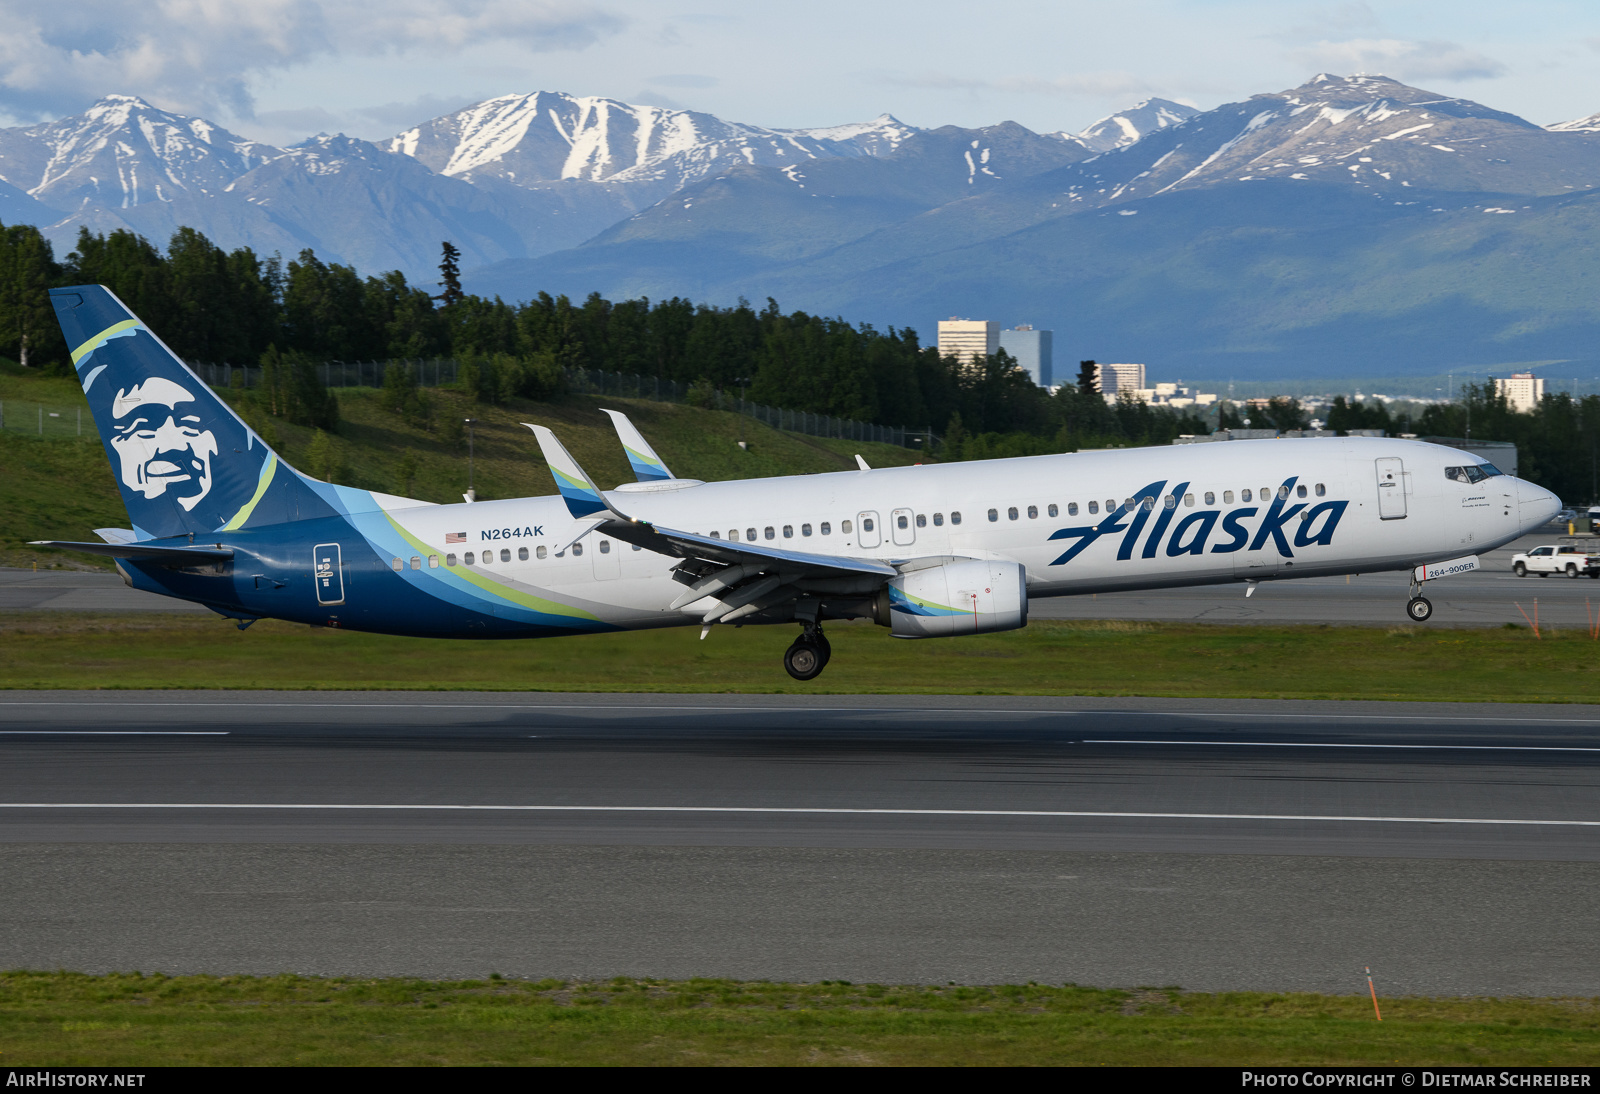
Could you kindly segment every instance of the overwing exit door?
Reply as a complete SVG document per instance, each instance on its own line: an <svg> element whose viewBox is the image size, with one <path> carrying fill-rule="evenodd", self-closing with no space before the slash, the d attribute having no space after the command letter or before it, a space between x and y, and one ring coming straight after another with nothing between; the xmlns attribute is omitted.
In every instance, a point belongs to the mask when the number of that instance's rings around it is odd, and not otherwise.
<svg viewBox="0 0 1600 1094"><path fill-rule="evenodd" d="M1375 463L1378 495L1379 516L1381 520L1402 519L1407 516L1403 459L1395 457L1377 459Z"/></svg>

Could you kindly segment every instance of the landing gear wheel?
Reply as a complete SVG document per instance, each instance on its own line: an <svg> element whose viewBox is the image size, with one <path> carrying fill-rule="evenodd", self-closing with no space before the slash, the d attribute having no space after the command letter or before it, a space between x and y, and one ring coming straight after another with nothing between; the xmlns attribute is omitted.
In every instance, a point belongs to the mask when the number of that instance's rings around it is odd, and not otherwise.
<svg viewBox="0 0 1600 1094"><path fill-rule="evenodd" d="M820 629L814 634L814 640L821 654L823 668L826 667L831 658L831 645Z"/></svg>
<svg viewBox="0 0 1600 1094"><path fill-rule="evenodd" d="M809 681L819 675L827 663L827 658L824 647L802 635L789 647L784 656L784 667L791 677L798 681Z"/></svg>
<svg viewBox="0 0 1600 1094"><path fill-rule="evenodd" d="M1429 619L1433 611L1432 603L1425 598L1419 596L1410 600L1406 607L1407 614L1413 621L1423 622Z"/></svg>

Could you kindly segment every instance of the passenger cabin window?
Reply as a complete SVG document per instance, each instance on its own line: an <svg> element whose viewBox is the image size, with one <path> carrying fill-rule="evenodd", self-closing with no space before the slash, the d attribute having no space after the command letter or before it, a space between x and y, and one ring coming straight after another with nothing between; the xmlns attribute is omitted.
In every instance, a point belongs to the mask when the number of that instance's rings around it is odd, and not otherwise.
<svg viewBox="0 0 1600 1094"><path fill-rule="evenodd" d="M1175 509L1177 504L1177 496L1169 494L1163 498L1163 505L1165 509L1170 510Z"/></svg>
<svg viewBox="0 0 1600 1094"><path fill-rule="evenodd" d="M500 552L500 560L504 563L509 563L511 560L511 553L509 549L502 549Z"/></svg>
<svg viewBox="0 0 1600 1094"><path fill-rule="evenodd" d="M745 536L747 542L755 542L757 539L757 532L754 527L746 528Z"/></svg>
<svg viewBox="0 0 1600 1094"><path fill-rule="evenodd" d="M1095 501L1090 501L1088 504L1088 513L1092 515L1098 514L1099 510L1099 504ZM1069 506L1069 513L1071 510Z"/></svg>
<svg viewBox="0 0 1600 1094"><path fill-rule="evenodd" d="M1151 496L1147 496L1142 499L1142 507L1146 512L1153 511L1155 504L1155 498Z"/></svg>
<svg viewBox="0 0 1600 1094"><path fill-rule="evenodd" d="M794 530L792 525L785 525L783 528L783 538L793 538L794 534Z"/></svg>
<svg viewBox="0 0 1600 1094"><path fill-rule="evenodd" d="M529 552L527 547L520 547L517 552L518 561L527 561L529 558Z"/></svg>
<svg viewBox="0 0 1600 1094"><path fill-rule="evenodd" d="M1297 486L1296 491L1297 497L1304 498L1308 496L1308 489L1304 484Z"/></svg>
<svg viewBox="0 0 1600 1094"><path fill-rule="evenodd" d="M933 516L933 523L936 527L944 525L944 513L936 512Z"/></svg>
<svg viewBox="0 0 1600 1094"><path fill-rule="evenodd" d="M584 552L583 543L578 543L573 545L572 552L574 556L581 556Z"/></svg>
<svg viewBox="0 0 1600 1094"><path fill-rule="evenodd" d="M721 539L721 536L720 532L716 530L712 530L709 534L709 538L716 539Z"/></svg>
<svg viewBox="0 0 1600 1094"><path fill-rule="evenodd" d="M821 522L819 529L821 535L826 536L831 535L831 524L828 522Z"/></svg>
<svg viewBox="0 0 1600 1094"><path fill-rule="evenodd" d="M1204 502L1207 506L1211 506L1215 504L1215 496L1214 492L1207 491L1204 496Z"/></svg>
<svg viewBox="0 0 1600 1094"><path fill-rule="evenodd" d="M1113 512L1117 507L1117 504L1114 499L1107 499L1105 503L1105 511L1109 514ZM1131 498L1128 503L1130 508L1131 508L1132 503Z"/></svg>
<svg viewBox="0 0 1600 1094"><path fill-rule="evenodd" d="M1184 503L1186 507L1193 507L1195 504L1195 495L1192 493L1188 493L1184 495Z"/></svg>
<svg viewBox="0 0 1600 1094"><path fill-rule="evenodd" d="M403 568L403 561L399 558L394 558L391 563L393 571L400 572Z"/></svg>
<svg viewBox="0 0 1600 1094"><path fill-rule="evenodd" d="M609 554L611 550L611 544L609 540L602 539L599 544L599 551L603 554Z"/></svg>
<svg viewBox="0 0 1600 1094"><path fill-rule="evenodd" d="M1228 504L1230 505L1234 503L1234 493L1231 491L1225 491L1223 496L1224 500L1224 504ZM1248 496L1243 500L1249 501Z"/></svg>
<svg viewBox="0 0 1600 1094"><path fill-rule="evenodd" d="M862 530L869 533L875 531L875 521L871 518L862 518Z"/></svg>
<svg viewBox="0 0 1600 1094"><path fill-rule="evenodd" d="M1242 490L1240 496L1242 502L1248 503L1252 501L1252 491L1247 488Z"/></svg>
<svg viewBox="0 0 1600 1094"><path fill-rule="evenodd" d="M904 530L909 528L909 521L907 516L903 514L896 516L897 526L899 529Z"/></svg>
<svg viewBox="0 0 1600 1094"><path fill-rule="evenodd" d="M806 523L801 525L801 535L804 537L811 537L813 532L812 524Z"/></svg>
<svg viewBox="0 0 1600 1094"><path fill-rule="evenodd" d="M429 568L438 568L440 564L440 557L435 554L428 556L428 562Z"/></svg>
<svg viewBox="0 0 1600 1094"><path fill-rule="evenodd" d="M927 526L927 518L925 514L919 514L916 515L916 526L919 528L923 528Z"/></svg>
<svg viewBox="0 0 1600 1094"><path fill-rule="evenodd" d="M1278 488L1277 495L1278 499L1281 500L1287 499L1289 495L1289 488L1287 485L1283 485Z"/></svg>
<svg viewBox="0 0 1600 1094"><path fill-rule="evenodd" d="M1077 503L1068 503L1067 510L1069 516L1077 516L1079 511L1079 507Z"/></svg>
<svg viewBox="0 0 1600 1094"><path fill-rule="evenodd" d="M469 566L475 564L475 553L470 551L465 553L464 558L464 563Z"/></svg>
<svg viewBox="0 0 1600 1094"><path fill-rule="evenodd" d="M1038 510L1037 506L1028 506L1027 513L1029 519L1037 519L1038 515Z"/></svg>
<svg viewBox="0 0 1600 1094"><path fill-rule="evenodd" d="M455 567L458 563L456 554L452 553L448 553L445 557L445 564L450 567Z"/></svg>
<svg viewBox="0 0 1600 1094"><path fill-rule="evenodd" d="M852 534L852 522L849 520L845 520L841 522L840 530L842 534ZM826 525L824 525L824 534L827 534L826 529Z"/></svg>
<svg viewBox="0 0 1600 1094"><path fill-rule="evenodd" d="M410 560L410 569L416 571L422 569L422 559L418 556L413 556Z"/></svg>
<svg viewBox="0 0 1600 1094"><path fill-rule="evenodd" d="M998 522L998 511L992 508L987 511L987 517L990 522Z"/></svg>
<svg viewBox="0 0 1600 1094"><path fill-rule="evenodd" d="M1019 516L1018 509L1015 507L1008 507L1008 519L1013 521L1017 520Z"/></svg>
<svg viewBox="0 0 1600 1094"><path fill-rule="evenodd" d="M952 511L950 518L952 525L960 525L962 522L962 517L960 511Z"/></svg>
<svg viewBox="0 0 1600 1094"><path fill-rule="evenodd" d="M769 541L775 539L775 530L773 526L766 526L764 529L764 538Z"/></svg>
<svg viewBox="0 0 1600 1094"><path fill-rule="evenodd" d="M1048 506L1047 515L1052 518L1057 517L1059 513L1058 505L1052 504Z"/></svg>
<svg viewBox="0 0 1600 1094"><path fill-rule="evenodd" d="M1258 492L1258 497L1261 502L1264 502L1268 501L1271 495L1271 487L1263 487Z"/></svg>
<svg viewBox="0 0 1600 1094"><path fill-rule="evenodd" d="M542 545L536 548L536 557L541 560L547 559L547 547Z"/></svg>
<svg viewBox="0 0 1600 1094"><path fill-rule="evenodd" d="M1319 483L1315 485L1315 494L1319 497L1325 496L1326 492L1325 484Z"/></svg>

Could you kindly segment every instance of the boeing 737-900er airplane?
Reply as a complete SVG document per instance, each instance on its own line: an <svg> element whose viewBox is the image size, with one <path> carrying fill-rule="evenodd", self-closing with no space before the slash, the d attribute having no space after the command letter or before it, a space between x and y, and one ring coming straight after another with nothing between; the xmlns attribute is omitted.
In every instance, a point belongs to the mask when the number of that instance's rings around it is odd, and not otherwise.
<svg viewBox="0 0 1600 1094"><path fill-rule="evenodd" d="M51 298L134 527L96 530L106 543L41 542L111 557L131 587L199 603L246 626L260 617L416 637L527 638L694 624L798 624L801 633L783 657L786 670L800 681L817 677L830 657L824 621L870 618L900 638L950 637L1023 627L1032 598L1177 586L1259 581L1401 569L1413 570L1408 615L1419 622L1432 614L1421 583L1478 567L1476 556L1550 520L1561 505L1549 491L1502 473L1470 453L1412 440L1360 438L1245 441L875 469L779 478L711 483L675 477L623 415L610 412L638 481L602 491L546 428L530 424L555 478L558 496L442 505L317 481L289 467L105 287L89 285L51 290Z"/></svg>

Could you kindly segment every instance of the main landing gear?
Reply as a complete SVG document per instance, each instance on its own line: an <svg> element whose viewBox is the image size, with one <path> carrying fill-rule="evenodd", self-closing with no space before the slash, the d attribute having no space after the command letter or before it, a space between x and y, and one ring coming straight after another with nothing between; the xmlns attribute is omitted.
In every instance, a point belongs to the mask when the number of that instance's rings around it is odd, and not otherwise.
<svg viewBox="0 0 1600 1094"><path fill-rule="evenodd" d="M791 677L799 681L809 681L820 675L831 657L831 647L819 626L808 626L783 655L784 667Z"/></svg>

